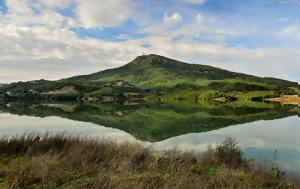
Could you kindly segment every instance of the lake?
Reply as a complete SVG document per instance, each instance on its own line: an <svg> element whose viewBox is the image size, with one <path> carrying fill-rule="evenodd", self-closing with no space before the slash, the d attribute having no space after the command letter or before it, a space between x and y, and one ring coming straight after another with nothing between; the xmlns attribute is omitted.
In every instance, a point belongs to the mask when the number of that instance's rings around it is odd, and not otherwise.
<svg viewBox="0 0 300 189"><path fill-rule="evenodd" d="M247 105L239 104L223 104L210 102L199 104L184 104L182 103L170 105L161 104L157 105L139 104L123 105L125 104L78 104L70 102L63 103L53 102L49 103L23 102L11 102L0 105L0 136L13 136L34 133L64 133L68 135L87 137L107 138L119 142L125 141L136 142L152 148L156 150L170 150L175 149L185 151L192 151L197 154L206 150L209 144L221 143L227 136L236 139L248 158L253 159L267 165L275 163L288 172L299 175L300 171L300 128L299 109L294 106L284 106L276 104L268 104L256 102Z"/></svg>

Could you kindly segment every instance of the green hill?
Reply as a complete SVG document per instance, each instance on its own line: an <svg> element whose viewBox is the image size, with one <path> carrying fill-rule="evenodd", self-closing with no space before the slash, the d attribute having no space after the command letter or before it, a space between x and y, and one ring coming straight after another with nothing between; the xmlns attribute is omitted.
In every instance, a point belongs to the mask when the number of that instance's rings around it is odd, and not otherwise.
<svg viewBox="0 0 300 189"><path fill-rule="evenodd" d="M204 132L232 125L265 119L275 119L299 114L295 107L284 107L258 102L265 97L276 96L284 94L297 94L299 88L298 83L272 78L263 78L229 71L205 65L188 64L157 55L139 56L131 62L121 67L107 70L88 75L79 76L53 81L42 80L14 83L0 87L0 111L23 115L29 115L42 117L47 116L58 116L81 121L85 121L120 129L129 133L140 140L157 141L171 137L193 132ZM21 105L33 101L35 105L31 106Z"/></svg>
<svg viewBox="0 0 300 189"><path fill-rule="evenodd" d="M131 62L118 68L110 69L87 75L77 76L54 81L50 81L42 80L26 82L13 83L0 88L0 93L8 92L15 97L50 96L79 97L101 97L105 96L120 97L124 97L124 93L129 92L137 94L144 94L151 97L169 94L168 97L183 98L177 95L179 90L184 90L184 94L195 94L195 90L198 95L188 95L192 98L198 98L206 95L212 98L215 97L233 95L232 92L240 92L234 97L245 95L239 93L247 93L255 91L267 91L267 93L260 92L258 96L251 97L262 97L267 95L290 94L296 93L299 88L298 83L274 78L263 78L229 71L205 65L191 64L185 63L157 55L146 55L138 57ZM64 95L62 91L66 88L73 88L72 93L66 91ZM59 93L55 93L55 91L60 91Z"/></svg>
<svg viewBox="0 0 300 189"><path fill-rule="evenodd" d="M117 80L121 80L126 81L140 88L147 89L166 87L170 88L180 84L186 84L200 86L206 86L214 82L242 83L274 88L282 86L285 87L298 87L298 83L272 78L262 78L239 73L232 72L225 70L205 65L191 64L185 63L157 55L146 55L144 56L140 56L124 66L117 68L103 71L89 75L79 76L74 77L62 80L60 81L77 82L81 83L92 82L109 82Z"/></svg>

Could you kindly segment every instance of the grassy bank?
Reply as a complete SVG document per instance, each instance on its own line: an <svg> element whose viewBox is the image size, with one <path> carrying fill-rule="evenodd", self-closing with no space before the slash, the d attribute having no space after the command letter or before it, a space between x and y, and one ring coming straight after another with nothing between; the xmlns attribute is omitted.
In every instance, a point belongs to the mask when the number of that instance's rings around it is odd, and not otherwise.
<svg viewBox="0 0 300 189"><path fill-rule="evenodd" d="M0 139L0 188L45 188L49 189L54 188L58 189L79 188L145 188L151 189L156 188L262 188L299 188L300 186L297 182L285 177L276 167L269 173L258 166L253 165L243 157L243 153L237 146L236 142L232 139L228 139L222 144L214 148L209 148L198 161L191 153L184 153L172 151L160 153L142 147L134 144L125 143L119 144L107 141L81 140L79 138L60 136L49 136L41 137L33 135L24 137L18 137L10 139Z"/></svg>

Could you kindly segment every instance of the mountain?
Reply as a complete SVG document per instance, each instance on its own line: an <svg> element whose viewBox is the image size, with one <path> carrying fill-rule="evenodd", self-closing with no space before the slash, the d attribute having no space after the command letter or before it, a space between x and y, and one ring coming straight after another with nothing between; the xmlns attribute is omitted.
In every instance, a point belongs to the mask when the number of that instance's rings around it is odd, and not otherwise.
<svg viewBox="0 0 300 189"><path fill-rule="evenodd" d="M248 83L251 82L259 83L262 85L266 84L292 86L298 86L297 82L292 82L274 78L261 78L244 74L232 72L222 69L216 68L211 66L185 63L161 56L152 54L138 57L131 62L121 67L107 70L89 75L72 77L62 81L81 82L109 82L114 81L117 79L127 81L135 86L147 89L158 87L173 87L179 84L207 85L213 81L220 80L234 80Z"/></svg>
<svg viewBox="0 0 300 189"><path fill-rule="evenodd" d="M149 55L145 56L140 56L124 66L118 68L112 69L107 70L89 75L83 76L72 77L67 79L68 81L85 82L96 82L103 81L107 82L112 81L118 79L127 81L132 84L142 88L166 87L171 87L177 84L198 84L200 80L214 80L221 79L232 78L239 75L239 74L216 68L210 66L189 64L181 62L164 57L156 55Z"/></svg>
<svg viewBox="0 0 300 189"><path fill-rule="evenodd" d="M143 96L164 96L165 98L178 99L195 98L200 99L199 94L212 98L219 97L226 97L226 99L235 99L246 95L248 98L251 91L251 97L263 97L267 95L292 94L296 93L299 89L298 83L274 78L263 78L239 73L231 72L226 70L205 65L191 64L185 63L158 55L151 54L137 57L129 63L118 68L110 69L87 75L77 76L54 81L41 80L26 82L13 83L0 88L0 92L5 93L9 92L10 96L18 97L47 96L60 96L76 98L80 95L80 98L85 97L88 99L98 99L102 97L107 97L118 98L128 93ZM228 96L233 97L235 98L228 98Z"/></svg>

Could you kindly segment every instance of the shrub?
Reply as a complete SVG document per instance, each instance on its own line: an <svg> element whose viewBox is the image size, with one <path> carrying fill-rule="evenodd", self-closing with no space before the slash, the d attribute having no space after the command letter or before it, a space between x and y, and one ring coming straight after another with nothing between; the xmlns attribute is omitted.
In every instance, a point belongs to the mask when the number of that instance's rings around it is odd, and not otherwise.
<svg viewBox="0 0 300 189"><path fill-rule="evenodd" d="M214 148L211 146L209 146L207 151L203 154L201 161L202 164L214 166L219 166L224 165L233 168L238 168L243 167L248 165L248 161L243 157L243 153L239 146L237 145L238 143L237 141L231 138L226 138L224 142L222 144L218 145Z"/></svg>

